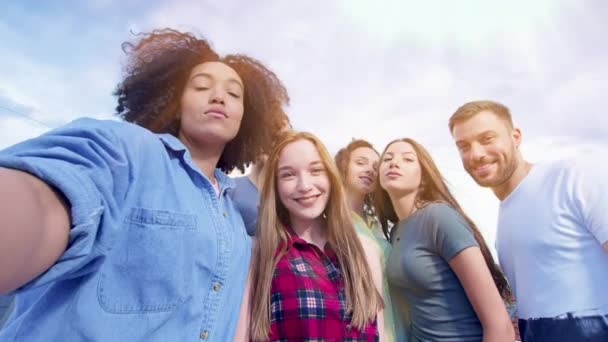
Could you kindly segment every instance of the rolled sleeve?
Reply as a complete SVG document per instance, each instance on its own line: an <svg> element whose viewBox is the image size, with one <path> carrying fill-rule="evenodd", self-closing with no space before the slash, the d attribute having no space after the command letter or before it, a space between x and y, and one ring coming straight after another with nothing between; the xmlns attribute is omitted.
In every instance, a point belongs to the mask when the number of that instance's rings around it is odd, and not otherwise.
<svg viewBox="0 0 608 342"><path fill-rule="evenodd" d="M61 193L69 203L71 220L71 226L67 248L54 265L45 272L25 285L22 289L38 286L50 282L77 277L97 269L111 243L112 235L111 229L103 229L104 212L108 210L108 205L116 205L114 191L123 184L117 184L117 175L124 173L127 163L120 149L121 144L117 141L111 127L120 123L108 123L101 121L86 119L76 121L66 126L49 132L41 136L13 146L0 152L0 166L23 171L37 177Z"/></svg>

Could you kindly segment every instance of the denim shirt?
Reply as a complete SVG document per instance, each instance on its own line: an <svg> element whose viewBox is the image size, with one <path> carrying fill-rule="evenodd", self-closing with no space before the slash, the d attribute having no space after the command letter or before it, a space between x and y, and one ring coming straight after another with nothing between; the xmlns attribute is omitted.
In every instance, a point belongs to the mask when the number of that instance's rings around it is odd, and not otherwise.
<svg viewBox="0 0 608 342"><path fill-rule="evenodd" d="M0 341L231 341L234 334L251 253L251 241L226 189L234 188L234 182L219 170L214 171L220 187L219 196L207 178L193 162L185 146L174 135L154 134L138 126L123 122L80 119L68 125L0 152L0 166L23 170L38 177L60 191L69 203L71 210L71 225L68 246L56 263L45 272L17 290L14 311L0 334Z"/></svg>

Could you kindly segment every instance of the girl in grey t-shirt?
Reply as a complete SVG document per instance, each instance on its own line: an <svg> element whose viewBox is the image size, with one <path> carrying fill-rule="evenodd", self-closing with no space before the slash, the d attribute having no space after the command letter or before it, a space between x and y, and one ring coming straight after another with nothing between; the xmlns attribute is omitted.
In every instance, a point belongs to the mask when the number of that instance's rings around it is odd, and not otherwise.
<svg viewBox="0 0 608 342"><path fill-rule="evenodd" d="M503 274L496 265L483 239L474 224L464 213L448 189L441 175L427 151L412 139L399 139L388 144L381 156L379 170L379 188L376 198L376 209L386 235L392 225L390 236L393 247L387 263L387 275L395 306L401 307L406 303L411 325L411 341L514 341L514 331L503 301L510 298L510 292Z"/></svg>

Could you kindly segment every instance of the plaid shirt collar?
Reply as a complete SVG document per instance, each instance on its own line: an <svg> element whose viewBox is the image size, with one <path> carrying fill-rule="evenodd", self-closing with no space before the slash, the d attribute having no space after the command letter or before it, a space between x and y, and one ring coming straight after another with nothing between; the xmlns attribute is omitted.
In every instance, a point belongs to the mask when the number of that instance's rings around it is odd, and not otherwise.
<svg viewBox="0 0 608 342"><path fill-rule="evenodd" d="M284 226L284 227L288 234L288 239L286 243L288 251L291 248L301 249L306 248L313 248L317 249L322 252L333 261L337 261L337 256L330 242L327 241L323 249L322 249L315 245L310 243L298 236L292 228L288 226Z"/></svg>

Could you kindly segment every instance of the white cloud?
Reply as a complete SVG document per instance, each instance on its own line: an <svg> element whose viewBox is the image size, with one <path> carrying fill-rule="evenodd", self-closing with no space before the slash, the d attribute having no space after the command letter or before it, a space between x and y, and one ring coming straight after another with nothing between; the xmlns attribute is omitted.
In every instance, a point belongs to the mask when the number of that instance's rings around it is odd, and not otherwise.
<svg viewBox="0 0 608 342"><path fill-rule="evenodd" d="M0 150L20 142L37 136L47 131L49 128L44 126L21 119L23 118L8 116L0 116L0 125L2 133L2 139L0 139Z"/></svg>
<svg viewBox="0 0 608 342"><path fill-rule="evenodd" d="M541 1L492 2L473 0L454 2L395 0L371 2L361 0L260 2L178 0L170 2L151 2L98 0L86 6L95 11L122 13L126 5L131 11L125 20L90 21L77 26L72 14L46 18L38 12L23 21L45 35L49 49L29 49L40 39L31 33L0 22L0 41L11 43L11 49L0 50L0 91L12 101L30 109L32 116L45 122L60 123L81 115L107 117L113 113L115 102L111 95L125 61L120 49L120 42L133 38L127 31L141 32L166 26L192 31L209 39L220 53L243 52L261 60L275 71L288 88L293 102L288 110L295 128L311 131L320 137L333 153L354 137L369 139L380 151L389 140L406 136L414 138L429 148L468 212L480 225L488 240L492 240L497 202L489 191L477 187L462 170L446 125L448 118L457 107L466 101L483 98L500 100L511 108L517 125L524 130L524 150L531 160L547 160L608 144L608 117L602 111L608 107L608 45L600 44L608 27L605 2ZM16 118L0 116L0 147L39 134L43 128ZM79 63L61 63L62 59Z"/></svg>

